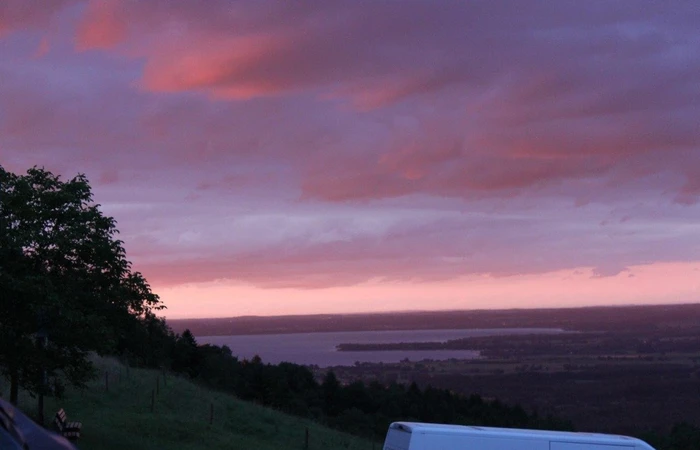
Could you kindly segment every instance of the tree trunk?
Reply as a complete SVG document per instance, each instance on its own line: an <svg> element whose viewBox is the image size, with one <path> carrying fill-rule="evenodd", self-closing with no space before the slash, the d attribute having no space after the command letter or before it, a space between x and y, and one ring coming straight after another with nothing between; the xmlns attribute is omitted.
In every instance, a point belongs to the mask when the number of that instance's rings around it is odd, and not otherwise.
<svg viewBox="0 0 700 450"><path fill-rule="evenodd" d="M39 393L38 398L38 406L37 417L37 421L39 425L44 426L44 396L43 391Z"/></svg>
<svg viewBox="0 0 700 450"><path fill-rule="evenodd" d="M19 374L17 370L18 369L14 369L10 376L10 403L15 406L16 406L18 402L19 380Z"/></svg>

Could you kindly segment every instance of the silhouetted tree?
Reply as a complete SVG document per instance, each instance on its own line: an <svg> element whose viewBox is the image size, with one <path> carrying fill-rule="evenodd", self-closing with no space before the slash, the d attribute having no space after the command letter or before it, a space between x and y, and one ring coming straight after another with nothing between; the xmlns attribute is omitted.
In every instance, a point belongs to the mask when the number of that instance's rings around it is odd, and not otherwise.
<svg viewBox="0 0 700 450"><path fill-rule="evenodd" d="M199 373L200 369L199 365L200 361L200 357L196 340L190 330L186 329L181 336L177 337L174 349L173 358L172 369L177 372L184 372L194 379Z"/></svg>
<svg viewBox="0 0 700 450"><path fill-rule="evenodd" d="M121 241L115 237L118 232L113 218L103 215L93 200L90 186L85 176L79 175L67 181L43 169L33 167L24 175L14 175L0 166L0 369L11 381L10 400L16 404L19 385L32 392L44 392L47 377L58 378L59 372L71 383L81 385L92 375L92 367L87 357L89 350L103 353L113 350L130 317L140 316L160 308L159 300L139 273L132 272Z"/></svg>
<svg viewBox="0 0 700 450"><path fill-rule="evenodd" d="M324 413L329 416L335 416L342 410L342 406L339 401L341 388L340 384L334 372L330 370L324 377L321 387L323 394L324 405L323 406Z"/></svg>

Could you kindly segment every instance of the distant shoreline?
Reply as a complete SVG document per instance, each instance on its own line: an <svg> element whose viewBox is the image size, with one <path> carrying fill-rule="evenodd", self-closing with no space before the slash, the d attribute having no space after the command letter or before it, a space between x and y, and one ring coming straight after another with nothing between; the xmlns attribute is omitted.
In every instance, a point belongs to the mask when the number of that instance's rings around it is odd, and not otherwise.
<svg viewBox="0 0 700 450"><path fill-rule="evenodd" d="M553 309L524 309L456 311L439 311L293 316L216 318L212 319L172 319L167 322L177 334L188 328L196 336L226 336L283 334L352 331L396 331L419 330L529 328L558 328L568 331L594 331L617 330L622 326L626 329L646 329L655 327L659 320L671 321L690 316L700 316L700 304L676 304L678 305L610 306Z"/></svg>

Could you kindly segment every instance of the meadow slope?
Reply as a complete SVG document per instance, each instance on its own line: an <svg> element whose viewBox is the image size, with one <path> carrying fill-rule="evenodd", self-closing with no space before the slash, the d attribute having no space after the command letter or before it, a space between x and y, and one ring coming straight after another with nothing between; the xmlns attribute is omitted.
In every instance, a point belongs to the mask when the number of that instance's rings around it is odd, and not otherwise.
<svg viewBox="0 0 700 450"><path fill-rule="evenodd" d="M83 421L83 435L78 443L79 449L161 449L196 450L253 448L262 450L303 449L305 442L305 429L309 429L309 449L329 449L368 450L381 447L381 436L376 443L327 428L317 423L239 400L230 395L215 392L199 386L184 378L167 375L166 379L157 371L132 368L129 370L114 359L96 359L99 376L83 390L69 389L63 399L46 398L46 420L51 420L60 406L67 411L69 419ZM32 417L36 410L36 400L22 392L19 406ZM151 396L157 385L159 394L155 396L154 411L151 413ZM9 387L0 380L0 392L6 393ZM209 425L212 404L214 409L213 424ZM106 387L105 373L109 374L109 391Z"/></svg>

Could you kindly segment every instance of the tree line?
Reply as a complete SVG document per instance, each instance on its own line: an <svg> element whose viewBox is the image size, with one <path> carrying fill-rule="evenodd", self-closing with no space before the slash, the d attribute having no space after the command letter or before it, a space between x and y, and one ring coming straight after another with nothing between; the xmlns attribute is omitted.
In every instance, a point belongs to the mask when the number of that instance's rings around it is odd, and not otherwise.
<svg viewBox="0 0 700 450"><path fill-rule="evenodd" d="M444 389L429 387L421 389L414 383L407 385L393 383L387 386L377 382L366 384L362 380L343 385L331 370L318 381L308 367L292 363L265 364L258 355L249 360L236 358L228 346L198 345L195 337L186 329L181 336L171 335L165 356L171 370L187 376L213 389L233 394L239 398L296 415L312 419L341 430L370 438L384 435L390 422L400 420L510 427L572 430L572 423L551 416L543 417L527 412L520 406L509 406L497 400L487 401L477 395L463 396Z"/></svg>

